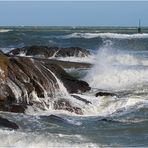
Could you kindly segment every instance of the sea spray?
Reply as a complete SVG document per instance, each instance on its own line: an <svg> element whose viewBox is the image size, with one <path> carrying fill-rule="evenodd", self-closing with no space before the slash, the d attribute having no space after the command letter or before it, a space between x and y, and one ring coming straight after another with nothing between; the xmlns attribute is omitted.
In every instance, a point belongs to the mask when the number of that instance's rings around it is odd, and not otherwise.
<svg viewBox="0 0 148 148"><path fill-rule="evenodd" d="M87 76L83 79L85 80L89 83L91 87L101 89L110 89L108 90L117 89L124 89L127 87L131 87L134 85L140 85L147 82L148 69L147 64L148 60L146 59L142 59L139 57L137 57L132 54L126 53L120 50L116 49L113 48L112 43L111 41L107 41L105 45L99 49L98 48L98 53L96 56L96 62L93 67L89 72Z"/></svg>

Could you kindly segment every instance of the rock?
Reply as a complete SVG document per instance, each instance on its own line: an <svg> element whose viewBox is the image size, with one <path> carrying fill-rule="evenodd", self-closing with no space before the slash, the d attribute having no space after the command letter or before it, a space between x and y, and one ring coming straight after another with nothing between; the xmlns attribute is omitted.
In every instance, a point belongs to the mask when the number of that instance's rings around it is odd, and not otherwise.
<svg viewBox="0 0 148 148"><path fill-rule="evenodd" d="M79 57L86 57L91 54L90 53L90 52L85 49L84 49L77 47L70 47L68 48L59 48L57 53L56 53L55 57L68 57L72 56Z"/></svg>
<svg viewBox="0 0 148 148"><path fill-rule="evenodd" d="M45 58L54 57L67 57L71 56L80 57L86 57L91 54L90 53L90 52L85 49L84 49L77 47L62 48L56 47L40 46L28 46L21 48L17 48L13 50L8 53L10 55L23 55L37 57Z"/></svg>
<svg viewBox="0 0 148 148"><path fill-rule="evenodd" d="M12 122L7 119L0 117L0 127L5 127L13 129L18 129L19 127L17 124Z"/></svg>
<svg viewBox="0 0 148 148"><path fill-rule="evenodd" d="M20 113L25 113L25 109L28 107L26 105L14 104L12 104L9 109L11 111L9 112Z"/></svg>
<svg viewBox="0 0 148 148"><path fill-rule="evenodd" d="M82 115L83 113L81 109L81 108L73 106L71 104L68 100L62 99L59 100L55 102L54 103L54 108L60 110L66 110L70 112L73 112L77 114Z"/></svg>
<svg viewBox="0 0 148 148"><path fill-rule="evenodd" d="M67 73L59 65L48 62L44 62L29 58L23 57L8 57L4 55L1 55L2 58L0 62L0 67L3 71L1 75L0 76L1 91L0 92L0 110L4 111L19 112L23 113L27 107L27 106L31 106L35 104L41 108L42 109L44 107L49 105L47 101L47 98L53 99L53 102L57 92L60 88L57 79L62 82L65 87L68 91L70 93L86 92L86 91L90 90L89 84L85 82L77 79L71 76ZM67 101L66 104L66 108L62 108L79 114L81 114L81 109L77 108L72 105ZM62 109L61 104L64 101L59 101L59 106L57 102L54 108L58 108Z"/></svg>
<svg viewBox="0 0 148 148"><path fill-rule="evenodd" d="M102 119L97 120L97 123L99 121L100 123L100 121L112 123L120 123L122 122L118 121L106 118L102 118Z"/></svg>
<svg viewBox="0 0 148 148"><path fill-rule="evenodd" d="M54 115L51 114L50 116L41 116L39 117L43 119L41 120L44 120L48 122L53 122L56 123L54 122L61 123L66 123L66 120L61 117Z"/></svg>
<svg viewBox="0 0 148 148"><path fill-rule="evenodd" d="M55 67L55 64L51 64L46 66L53 72L54 72L54 75L55 73L57 77L62 81L64 85L67 89L69 93L73 93L84 92L89 91L91 89L88 84L89 83L87 83L84 81L78 80L75 78L71 76L67 73L59 66L57 64Z"/></svg>
<svg viewBox="0 0 148 148"><path fill-rule="evenodd" d="M101 96L118 96L114 93L106 92L99 92L95 94L96 97Z"/></svg>
<svg viewBox="0 0 148 148"><path fill-rule="evenodd" d="M83 98L76 95L70 95L73 97L81 101L86 103L87 104L93 104L91 102Z"/></svg>
<svg viewBox="0 0 148 148"><path fill-rule="evenodd" d="M52 64L56 64L62 67L63 68L81 68L82 70L82 68L86 69L87 68L91 68L92 66L92 64L88 63L81 62L77 62L63 61L55 59L49 59L35 58L33 56L33 59L43 62L48 65L49 63Z"/></svg>
<svg viewBox="0 0 148 148"><path fill-rule="evenodd" d="M6 79L8 75L8 67L7 69L8 65L8 61L9 61L7 57L3 54L2 53L1 51L0 56L0 105L1 107L1 103L4 99L6 94L5 91L5 85Z"/></svg>
<svg viewBox="0 0 148 148"><path fill-rule="evenodd" d="M3 51L0 50L0 54L3 54Z"/></svg>

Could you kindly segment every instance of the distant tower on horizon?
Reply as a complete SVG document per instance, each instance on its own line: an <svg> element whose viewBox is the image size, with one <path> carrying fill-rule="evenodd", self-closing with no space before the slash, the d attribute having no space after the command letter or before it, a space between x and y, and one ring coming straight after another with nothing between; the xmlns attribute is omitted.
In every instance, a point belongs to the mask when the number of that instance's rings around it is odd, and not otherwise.
<svg viewBox="0 0 148 148"><path fill-rule="evenodd" d="M141 33L142 32L141 25L141 20L139 18L139 24L138 29L138 33Z"/></svg>

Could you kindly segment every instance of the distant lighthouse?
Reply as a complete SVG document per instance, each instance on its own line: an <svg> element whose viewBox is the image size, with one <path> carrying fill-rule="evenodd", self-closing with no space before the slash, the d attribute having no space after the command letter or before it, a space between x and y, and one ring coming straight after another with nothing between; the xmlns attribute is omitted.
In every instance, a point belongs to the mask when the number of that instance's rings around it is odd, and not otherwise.
<svg viewBox="0 0 148 148"><path fill-rule="evenodd" d="M138 29L138 33L141 33L142 32L141 27L141 22L139 18L139 24Z"/></svg>

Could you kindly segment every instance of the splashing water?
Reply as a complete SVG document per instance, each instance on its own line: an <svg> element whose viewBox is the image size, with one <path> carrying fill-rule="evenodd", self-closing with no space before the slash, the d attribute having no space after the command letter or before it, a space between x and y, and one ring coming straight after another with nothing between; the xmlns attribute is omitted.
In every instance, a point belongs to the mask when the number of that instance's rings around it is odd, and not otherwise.
<svg viewBox="0 0 148 148"><path fill-rule="evenodd" d="M148 71L148 64L147 66L148 60L119 50L112 48L112 43L111 41L107 41L105 45L101 48L98 51L96 58L96 62L93 67L88 74L85 79L93 88L108 89L124 89L128 87L132 87L133 85L137 85L145 83L148 81L147 79Z"/></svg>

